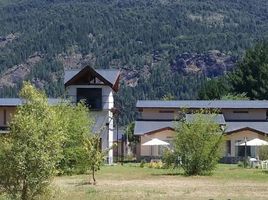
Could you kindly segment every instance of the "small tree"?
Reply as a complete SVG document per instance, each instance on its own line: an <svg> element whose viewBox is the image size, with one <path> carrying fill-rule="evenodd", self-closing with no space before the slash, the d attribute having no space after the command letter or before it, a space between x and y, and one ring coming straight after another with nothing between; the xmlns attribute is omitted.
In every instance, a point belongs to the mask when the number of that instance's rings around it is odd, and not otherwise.
<svg viewBox="0 0 268 200"><path fill-rule="evenodd" d="M84 173L88 168L86 160L87 160L87 152L84 146L85 141L92 135L91 131L93 122L88 109L85 104L79 103L75 106L69 104L69 103L60 104L57 108L58 112L66 125L65 135L65 139L63 145L63 155L58 167L60 173L68 174L79 173Z"/></svg>
<svg viewBox="0 0 268 200"><path fill-rule="evenodd" d="M61 119L53 107L49 105L46 96L41 92L37 91L34 87L27 83L25 83L19 95L26 102L22 106L18 107L16 114L12 118L10 125L10 133L8 141L2 148L0 159L0 188L14 199L28 200L37 199L39 195L43 194L49 184L51 179L56 171L56 166L60 158L62 147L61 147L64 136L63 130L66 128L61 126L63 125Z"/></svg>
<svg viewBox="0 0 268 200"><path fill-rule="evenodd" d="M94 186L96 184L95 173L96 171L100 170L100 166L101 166L104 160L104 156L105 154L100 149L100 139L98 135L92 135L86 140L85 141L85 148L87 152L87 163L92 176ZM90 184L91 182L91 178L89 182Z"/></svg>
<svg viewBox="0 0 268 200"><path fill-rule="evenodd" d="M208 114L204 115L202 111L201 113L196 113L194 118L189 122L183 120L177 124L176 129L176 134L174 143L175 151L176 155L180 157L181 161L181 166L184 170L186 175L200 175L209 173L215 168L221 153L221 145L223 136L223 132L218 124L214 121L215 114L209 115Z"/></svg>

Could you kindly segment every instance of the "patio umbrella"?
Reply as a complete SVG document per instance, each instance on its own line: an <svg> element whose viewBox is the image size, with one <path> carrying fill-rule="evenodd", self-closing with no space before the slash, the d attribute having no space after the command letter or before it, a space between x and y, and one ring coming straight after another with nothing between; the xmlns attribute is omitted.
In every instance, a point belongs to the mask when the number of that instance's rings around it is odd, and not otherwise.
<svg viewBox="0 0 268 200"><path fill-rule="evenodd" d="M257 146L268 145L268 142L264 140L258 139L260 138L257 138L253 139L249 141L246 142L246 145L245 142L244 142L238 145L241 146L246 146L244 145L251 146Z"/></svg>
<svg viewBox="0 0 268 200"><path fill-rule="evenodd" d="M152 139L151 140L146 142L143 144L141 145L146 146L151 146L151 157L153 153L153 146L166 146L170 145L170 144L166 142L156 138Z"/></svg>
<svg viewBox="0 0 268 200"><path fill-rule="evenodd" d="M170 145L170 144L166 142L156 138L155 138L151 140L146 142L143 144L141 145L148 146L159 146L160 145L165 146Z"/></svg>

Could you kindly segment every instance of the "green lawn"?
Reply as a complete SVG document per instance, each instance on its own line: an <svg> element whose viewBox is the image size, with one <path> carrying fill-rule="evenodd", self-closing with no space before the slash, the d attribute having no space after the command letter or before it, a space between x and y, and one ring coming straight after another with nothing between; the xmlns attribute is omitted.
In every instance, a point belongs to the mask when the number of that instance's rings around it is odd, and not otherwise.
<svg viewBox="0 0 268 200"><path fill-rule="evenodd" d="M204 176L186 177L182 175L180 170L170 170L143 168L133 165L119 166L106 166L102 167L101 171L97 173L97 186L85 184L89 181L87 175L72 176L56 177L54 183L57 195L57 199L84 200L99 199L126 199L130 200L135 199L227 199L267 199L268 195L268 171L263 171L259 169L247 169L239 168L235 165L219 165L215 172L212 176Z"/></svg>

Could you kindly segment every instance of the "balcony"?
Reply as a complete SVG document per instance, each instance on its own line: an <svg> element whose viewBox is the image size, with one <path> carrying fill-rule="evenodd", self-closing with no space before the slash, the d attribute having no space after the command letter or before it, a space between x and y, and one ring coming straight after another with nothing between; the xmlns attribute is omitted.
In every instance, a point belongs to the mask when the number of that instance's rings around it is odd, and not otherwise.
<svg viewBox="0 0 268 200"><path fill-rule="evenodd" d="M8 133L9 131L9 127L7 126L0 126L0 134L3 133Z"/></svg>

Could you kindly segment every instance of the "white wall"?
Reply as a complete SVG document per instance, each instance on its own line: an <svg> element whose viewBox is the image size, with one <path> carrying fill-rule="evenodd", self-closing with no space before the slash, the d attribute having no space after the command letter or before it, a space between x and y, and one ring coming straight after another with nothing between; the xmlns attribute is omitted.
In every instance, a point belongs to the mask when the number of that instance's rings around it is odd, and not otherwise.
<svg viewBox="0 0 268 200"><path fill-rule="evenodd" d="M114 107L114 103L113 90L109 86L103 85L71 85L73 86L68 86L66 89L66 94L72 99L72 103L77 101L77 88L102 88L102 105L103 111L98 111L100 112L107 111L107 117L108 129L104 130L101 134L102 142L102 149L106 149L110 148L108 155L108 163L111 164L113 163L113 151L111 147L113 146L113 134L114 130L113 123L113 114L110 110Z"/></svg>
<svg viewBox="0 0 268 200"><path fill-rule="evenodd" d="M114 104L113 91L109 86L95 85L73 85L66 88L66 92L67 96L69 96L72 100L72 102L76 102L78 100L76 99L77 93L77 88L102 88L102 101L103 109L106 110L110 109L112 108Z"/></svg>

